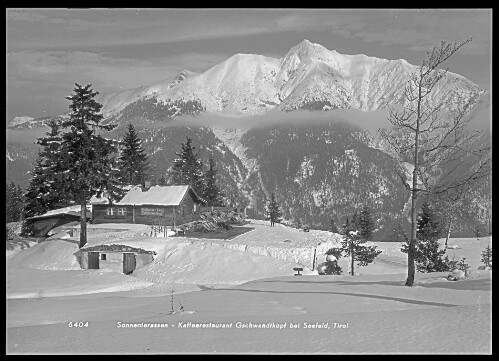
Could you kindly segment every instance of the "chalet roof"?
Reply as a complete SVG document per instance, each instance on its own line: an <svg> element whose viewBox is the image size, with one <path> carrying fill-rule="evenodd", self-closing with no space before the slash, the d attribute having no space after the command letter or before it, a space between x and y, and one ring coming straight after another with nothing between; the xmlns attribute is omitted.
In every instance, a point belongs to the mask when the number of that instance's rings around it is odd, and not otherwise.
<svg viewBox="0 0 499 361"><path fill-rule="evenodd" d="M48 211L44 214L27 218L28 219L37 219L54 217L66 215L74 216L79 217L81 216L81 206L79 205L74 205L72 206L66 207L52 210ZM87 218L91 218L91 206L87 204Z"/></svg>
<svg viewBox="0 0 499 361"><path fill-rule="evenodd" d="M145 191L144 192L140 186L132 188L124 197L120 202L114 203L117 205L150 205L173 206L179 205L188 191L191 191L195 198L202 202L204 201L194 192L191 187L187 185L167 186L161 186L157 185L152 187Z"/></svg>

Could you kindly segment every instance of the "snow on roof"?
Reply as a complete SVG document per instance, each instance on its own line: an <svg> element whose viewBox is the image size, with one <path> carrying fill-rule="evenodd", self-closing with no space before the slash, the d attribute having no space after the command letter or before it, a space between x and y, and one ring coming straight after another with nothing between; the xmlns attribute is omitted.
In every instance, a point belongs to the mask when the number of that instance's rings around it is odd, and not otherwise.
<svg viewBox="0 0 499 361"><path fill-rule="evenodd" d="M79 216L81 215L81 205L72 205L74 206L70 206L62 208L51 210L42 215L31 217L28 219L35 219L48 217L60 214L65 214ZM87 205L87 218L91 218L91 205Z"/></svg>
<svg viewBox="0 0 499 361"><path fill-rule="evenodd" d="M116 205L153 205L172 206L179 205L190 187L188 185L168 186L161 186L157 185L150 188L146 191L142 191L141 187L132 188L124 197L120 202L116 203Z"/></svg>
<svg viewBox="0 0 499 361"><path fill-rule="evenodd" d="M108 194L105 190L101 195L102 196L98 197L95 195L93 195L89 201L90 204L110 204ZM133 185L126 185L121 188L127 191L128 191L134 187Z"/></svg>

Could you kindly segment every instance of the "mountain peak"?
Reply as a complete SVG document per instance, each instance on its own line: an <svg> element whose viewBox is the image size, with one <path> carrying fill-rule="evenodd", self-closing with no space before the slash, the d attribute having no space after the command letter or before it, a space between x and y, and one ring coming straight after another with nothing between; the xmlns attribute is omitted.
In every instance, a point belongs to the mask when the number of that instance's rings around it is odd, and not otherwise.
<svg viewBox="0 0 499 361"><path fill-rule="evenodd" d="M186 69L184 69L178 74L181 75L185 77L191 77L197 75L198 73L190 71Z"/></svg>
<svg viewBox="0 0 499 361"><path fill-rule="evenodd" d="M17 116L13 118L9 124L10 126L14 126L19 125L25 123L34 119L33 117L27 116Z"/></svg>
<svg viewBox="0 0 499 361"><path fill-rule="evenodd" d="M283 59L283 63L291 62L292 63L296 63L303 62L307 60L318 60L323 61L330 58L334 54L338 54L334 51L330 51L326 48L319 44L313 43L306 39L305 39L299 43L295 46L290 49Z"/></svg>

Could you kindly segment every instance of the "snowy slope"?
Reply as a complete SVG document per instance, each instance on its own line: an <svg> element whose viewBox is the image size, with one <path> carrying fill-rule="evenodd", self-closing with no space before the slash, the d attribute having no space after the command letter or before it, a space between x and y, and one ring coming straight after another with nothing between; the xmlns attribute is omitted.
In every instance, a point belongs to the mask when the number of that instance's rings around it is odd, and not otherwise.
<svg viewBox="0 0 499 361"><path fill-rule="evenodd" d="M173 306L176 313L172 314L170 297L140 297L141 290L137 291L51 298L38 298L34 300L7 300L8 315L6 349L7 354L105 354L109 353L132 354L266 354L373 354L439 353L454 354L490 354L492 350L492 321L491 272L479 279L456 282L437 281L409 288L402 285L401 275L386 275L351 277L347 276L333 277L322 276L278 277L251 282L235 287L174 295ZM70 327L70 322L80 322L83 327ZM185 312L178 312L181 303Z"/></svg>
<svg viewBox="0 0 499 361"><path fill-rule="evenodd" d="M468 279L456 282L447 281L444 273L417 274L414 288L404 286L406 266L398 243L377 243L383 254L359 276L318 276L306 271L304 277L291 276L294 263L251 252L251 246L286 252L319 245L330 246L337 238L333 233L317 231L307 233L284 226L270 227L258 221L251 224L256 229L230 241L198 240L183 238L152 238L141 235L147 227L142 225L99 225L95 227L108 233L89 233L88 245L120 243L156 251L155 261L127 276L115 271L79 269L75 256L78 251L78 241L70 237L50 240L17 252L7 263L7 329L6 350L7 354L86 353L96 354L103 353L295 353L299 354L416 353L487 354L491 352L491 284L491 271L477 271L482 249L493 241L490 236L478 239L449 239L449 245L458 247L448 251L450 257L466 257L472 272ZM245 252L222 247L228 245L247 245ZM81 321L81 327L69 326Z"/></svg>

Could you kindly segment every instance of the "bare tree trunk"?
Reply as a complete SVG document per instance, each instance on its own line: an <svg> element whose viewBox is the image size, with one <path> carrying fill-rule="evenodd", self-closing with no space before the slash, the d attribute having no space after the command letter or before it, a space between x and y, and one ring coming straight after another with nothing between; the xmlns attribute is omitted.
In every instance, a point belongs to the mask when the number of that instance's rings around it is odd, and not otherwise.
<svg viewBox="0 0 499 361"><path fill-rule="evenodd" d="M417 191L417 178L419 163L418 153L419 151L419 136L420 130L421 108L421 83L420 81L418 92L419 90L417 113L416 123L414 157L414 165L412 185L411 196L411 237L408 252L408 273L405 285L408 286L413 286L415 275L415 247L417 240L417 221L416 202L418 194Z"/></svg>
<svg viewBox="0 0 499 361"><path fill-rule="evenodd" d="M86 209L86 200L83 200L81 204L81 218L80 237L79 248L82 248L87 242L87 238Z"/></svg>
<svg viewBox="0 0 499 361"><path fill-rule="evenodd" d="M447 247L448 241L449 237L450 239L451 229L453 218L451 217L449 217L449 221L448 226L446 239L445 243L445 247Z"/></svg>

